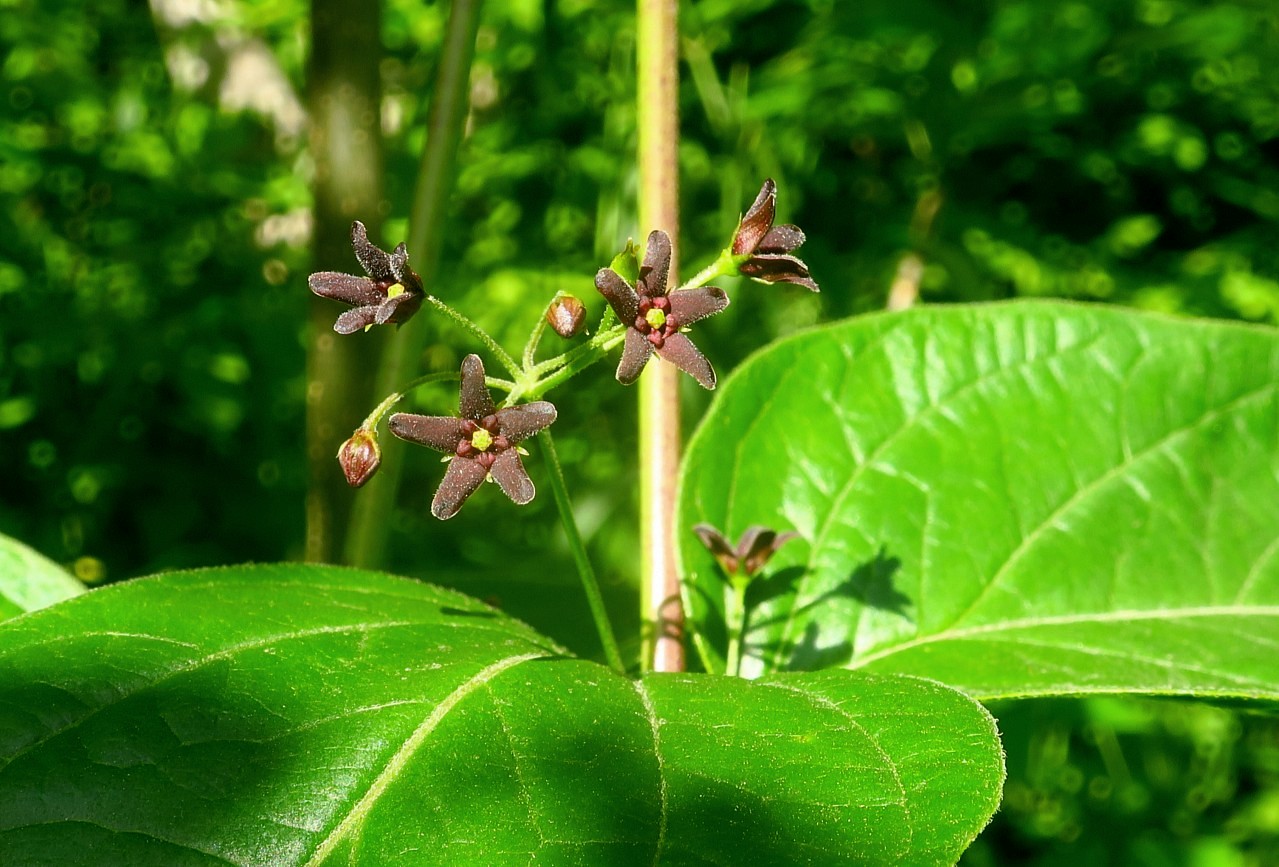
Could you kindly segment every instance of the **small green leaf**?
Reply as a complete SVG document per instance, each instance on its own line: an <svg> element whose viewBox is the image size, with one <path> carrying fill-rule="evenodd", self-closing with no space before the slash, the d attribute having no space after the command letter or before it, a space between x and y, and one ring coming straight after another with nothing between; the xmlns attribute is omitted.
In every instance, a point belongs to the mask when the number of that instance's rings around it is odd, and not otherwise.
<svg viewBox="0 0 1279 867"><path fill-rule="evenodd" d="M725 382L688 451L680 503L680 527L707 521L732 536L754 522L802 534L775 557L752 610L743 672L842 666L929 676L984 698L1119 691L1266 699L1279 698L1274 664L1279 604L1279 331L1233 324L1171 319L1118 310L1056 303L1017 303L910 311L862 318L809 332L763 351ZM688 606L710 665L720 664L723 597L714 562L690 532L680 534Z"/></svg>
<svg viewBox="0 0 1279 867"><path fill-rule="evenodd" d="M0 621L30 611L36 610L84 592L84 586L58 565L21 542L0 534Z"/></svg>
<svg viewBox="0 0 1279 867"><path fill-rule="evenodd" d="M994 812L1002 780L1002 758L992 719L970 698L928 680L842 671L782 675L756 682L699 675L654 675L635 682L565 653L521 624L457 593L376 573L317 566L262 566L167 575L104 588L0 629L0 863L75 863L93 851L95 863L140 865L485 864L823 863L940 865L953 863Z"/></svg>
<svg viewBox="0 0 1279 867"><path fill-rule="evenodd" d="M638 278L640 249L635 243L633 239L628 239L624 249L615 256L611 262L609 267L627 281L633 285Z"/></svg>

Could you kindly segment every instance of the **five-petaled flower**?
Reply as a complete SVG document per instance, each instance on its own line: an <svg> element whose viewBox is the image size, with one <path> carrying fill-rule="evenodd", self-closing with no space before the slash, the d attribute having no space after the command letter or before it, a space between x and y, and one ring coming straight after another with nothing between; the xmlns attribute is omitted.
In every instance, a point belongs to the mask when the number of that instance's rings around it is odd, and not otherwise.
<svg viewBox="0 0 1279 867"><path fill-rule="evenodd" d="M766 179L755 201L741 221L734 235L731 251L741 274L766 283L788 282L804 286L813 291L819 291L819 287L811 277L807 265L791 253L805 241L805 234L795 225L773 226L776 213L776 183L771 179Z"/></svg>
<svg viewBox="0 0 1279 867"><path fill-rule="evenodd" d="M469 355L462 361L459 408L461 418L396 413L389 418L389 427L396 436L452 455L445 475L433 499L431 511L436 518L445 520L454 516L466 500L488 478L492 478L509 498L520 506L534 499L535 488L521 462L518 443L549 426L556 418L556 409L551 403L543 401L497 409L485 384L484 366L477 355Z"/></svg>
<svg viewBox="0 0 1279 867"><path fill-rule="evenodd" d="M722 310L730 303L723 291L713 287L704 287L667 293L667 285L671 256L671 240L665 232L656 230L649 235L646 252L634 286L610 267L602 269L596 274L595 285L611 306L621 323L627 326L623 351L616 375L619 382L629 384L635 381L653 353L687 373L706 389L713 389L717 380L710 362L679 329Z"/></svg>
<svg viewBox="0 0 1279 867"><path fill-rule="evenodd" d="M767 527L756 525L748 527L734 548L722 533L710 524L702 523L692 528L699 539L716 559L730 580L748 581L766 564L782 545L799 535L792 531L780 533Z"/></svg>
<svg viewBox="0 0 1279 867"><path fill-rule="evenodd" d="M425 295L420 278L408 265L408 256L405 244L401 242L390 255L372 244L368 239L366 227L358 220L351 226L352 243L356 257L368 276L362 277L335 272L320 272L310 275L308 282L310 289L317 295L350 304L355 308L340 315L333 326L336 332L346 334L388 323L404 324L419 308Z"/></svg>

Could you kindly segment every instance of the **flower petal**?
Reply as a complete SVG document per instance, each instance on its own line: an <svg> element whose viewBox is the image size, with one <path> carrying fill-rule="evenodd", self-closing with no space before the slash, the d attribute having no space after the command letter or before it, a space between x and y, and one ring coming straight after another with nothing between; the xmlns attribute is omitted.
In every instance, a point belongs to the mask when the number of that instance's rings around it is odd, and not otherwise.
<svg viewBox="0 0 1279 867"><path fill-rule="evenodd" d="M775 218L776 185L771 178L765 180L755 201L742 219L734 236L731 249L732 254L736 256L754 252L771 227Z"/></svg>
<svg viewBox="0 0 1279 867"><path fill-rule="evenodd" d="M368 278L333 272L320 272L309 275L308 286L314 294L353 305L364 305L377 304L385 297L383 293L378 291L376 284Z"/></svg>
<svg viewBox="0 0 1279 867"><path fill-rule="evenodd" d="M387 299L378 306L377 311L376 324L380 325L389 322L400 324L408 321L419 309L421 302L421 297L415 293L406 291L396 296Z"/></svg>
<svg viewBox="0 0 1279 867"><path fill-rule="evenodd" d="M757 254L739 266L740 273L767 283L786 282L802 285L814 292L820 291L818 286L811 278L806 264L801 260L791 255L765 254Z"/></svg>
<svg viewBox="0 0 1279 867"><path fill-rule="evenodd" d="M805 242L806 237L802 230L792 224L773 227L764 237L757 246L757 251L764 253L788 253L794 250Z"/></svg>
<svg viewBox="0 0 1279 867"><path fill-rule="evenodd" d="M535 494L535 487L522 465L519 453L513 449L509 449L498 455L490 471L494 479L505 494L517 505L524 505L531 501Z"/></svg>
<svg viewBox="0 0 1279 867"><path fill-rule="evenodd" d="M716 375L710 363L685 334L675 333L666 337L663 346L655 351L661 358L687 373L706 389L714 389L716 384Z"/></svg>
<svg viewBox="0 0 1279 867"><path fill-rule="evenodd" d="M740 539L735 553L739 560L743 573L748 576L753 575L761 569L783 544L799 535L794 532L779 533L769 528L756 525L748 528Z"/></svg>
<svg viewBox="0 0 1279 867"><path fill-rule="evenodd" d="M472 354L465 357L461 366L461 378L459 404L460 414L463 419L480 420L495 413L496 409L485 383L485 373L482 361L477 355Z"/></svg>
<svg viewBox="0 0 1279 867"><path fill-rule="evenodd" d="M621 322L630 325L638 314L639 298L634 288L616 272L609 267L598 270L595 280L595 287L607 300Z"/></svg>
<svg viewBox="0 0 1279 867"><path fill-rule="evenodd" d="M735 552L725 537L714 526L704 523L699 523L692 528L694 532L702 543L716 559L727 574L737 573L738 565L738 560Z"/></svg>
<svg viewBox="0 0 1279 867"><path fill-rule="evenodd" d="M636 290L641 297L655 297L666 294L667 281L672 253L671 239L664 231L654 230L649 235L644 259L640 269Z"/></svg>
<svg viewBox="0 0 1279 867"><path fill-rule="evenodd" d="M437 490L432 503L431 512L437 519L446 520L456 515L467 498L477 490L488 475L488 471L476 461L470 458L456 457L450 461L446 473Z"/></svg>
<svg viewBox="0 0 1279 867"><path fill-rule="evenodd" d="M347 311L337 318L334 325L334 331L340 334L350 334L361 330L375 323L377 311L377 306L362 306Z"/></svg>
<svg viewBox="0 0 1279 867"><path fill-rule="evenodd" d="M537 433L547 427L556 420L557 412L553 404L546 401L537 401L532 403L500 409L496 412L499 433L507 437L513 445Z"/></svg>
<svg viewBox="0 0 1279 867"><path fill-rule="evenodd" d="M378 281L385 281L394 279L390 258L387 253L375 246L369 241L366 228L363 223L357 220L353 222L351 233L353 248L358 261L371 278Z"/></svg>
<svg viewBox="0 0 1279 867"><path fill-rule="evenodd" d="M629 385L637 379L653 352L653 346L643 334L633 328L629 328L625 333L624 348L616 374L617 381L625 385Z"/></svg>
<svg viewBox="0 0 1279 867"><path fill-rule="evenodd" d="M389 268L394 279L407 287L406 278L410 273L417 277L408 267L408 257L406 244L402 241L392 252L389 257Z"/></svg>
<svg viewBox="0 0 1279 867"><path fill-rule="evenodd" d="M729 300L723 290L713 287L701 287L693 289L678 291L669 295L671 312L681 327L698 321L723 310L728 306Z"/></svg>
<svg viewBox="0 0 1279 867"><path fill-rule="evenodd" d="M462 420L454 417L428 416L406 413L395 413L390 418L388 424L390 431L399 438L414 442L445 453L455 453L458 443L464 436L462 428Z"/></svg>

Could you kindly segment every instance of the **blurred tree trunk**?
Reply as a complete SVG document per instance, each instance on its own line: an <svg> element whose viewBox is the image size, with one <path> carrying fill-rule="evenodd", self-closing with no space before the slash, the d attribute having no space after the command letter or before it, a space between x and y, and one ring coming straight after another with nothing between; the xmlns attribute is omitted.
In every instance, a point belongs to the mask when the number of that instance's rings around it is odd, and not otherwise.
<svg viewBox="0 0 1279 867"><path fill-rule="evenodd" d="M381 233L383 209L383 162L380 121L381 2L352 3L347 0L311 0L311 53L308 74L308 98L311 122L311 150L315 164L314 197L314 269L362 274L352 251L349 232L353 219L367 224L371 241L385 248ZM331 327L344 308L333 301L312 296L307 371L307 432L308 482L305 556L309 561L332 561L337 555L354 493L347 487L335 457L338 447L374 406L373 381L385 335L383 329L341 337Z"/></svg>

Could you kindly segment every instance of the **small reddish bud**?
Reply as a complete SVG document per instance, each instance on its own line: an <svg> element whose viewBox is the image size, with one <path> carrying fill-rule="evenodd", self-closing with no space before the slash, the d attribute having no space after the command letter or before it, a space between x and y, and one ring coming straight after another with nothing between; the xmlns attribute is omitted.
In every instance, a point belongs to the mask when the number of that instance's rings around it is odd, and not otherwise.
<svg viewBox="0 0 1279 867"><path fill-rule="evenodd" d="M337 457L350 487L358 488L365 484L376 472L380 464L381 455L375 432L361 427L355 431L349 439L341 445Z"/></svg>
<svg viewBox="0 0 1279 867"><path fill-rule="evenodd" d="M585 307L579 299L571 295L562 294L556 296L547 309L545 316L548 323L551 327L561 338L568 339L573 337L581 331L585 320Z"/></svg>

